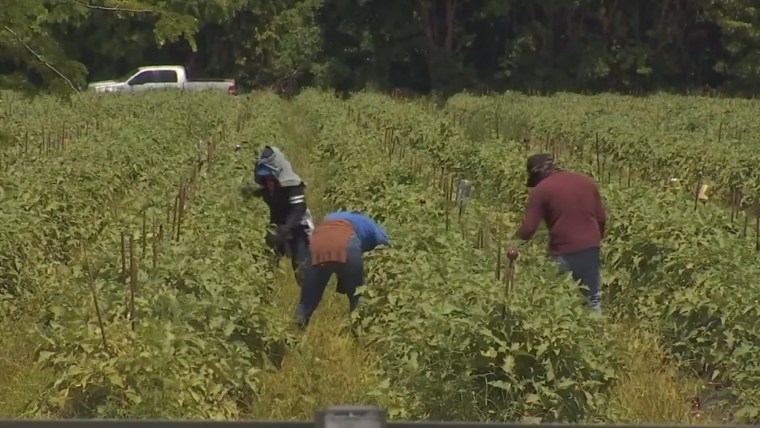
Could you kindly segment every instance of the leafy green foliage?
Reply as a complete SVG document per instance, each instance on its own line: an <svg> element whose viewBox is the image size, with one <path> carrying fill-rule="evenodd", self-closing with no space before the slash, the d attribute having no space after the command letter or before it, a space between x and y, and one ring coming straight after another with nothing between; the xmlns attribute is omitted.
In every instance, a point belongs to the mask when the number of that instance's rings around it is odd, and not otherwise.
<svg viewBox="0 0 760 428"><path fill-rule="evenodd" d="M755 254L721 207L709 202L694 212L692 195L661 191L634 174L629 186L626 167L640 168L644 178L662 178L669 159L685 172L698 170L688 160L698 158L687 142L715 122L704 111L721 112L723 100L699 109L684 99L656 97L647 108L628 98L563 96L550 98L457 96L440 112L421 102L403 102L364 91L344 103L322 91L307 90L291 101L304 116L296 118L272 92L232 98L222 94L164 93L83 98L82 104L42 97L28 102L15 94L3 94L2 117L10 127L3 144L0 275L3 314L13 313L21 300L40 302L39 331L45 339L39 351L39 363L55 373L55 380L32 409L37 416L235 418L245 415L258 394L260 370L276 365L293 342L292 319L273 309L274 278L262 240L266 223L264 206L239 195L261 144L288 146L287 128L294 119L307 121L314 133L309 155L325 172L320 192L331 207L364 211L388 229L394 249L367 254L367 288L354 322L363 344L383 356L383 382L366 394L366 399L394 403L388 410L395 419L578 421L609 419L607 391L621 374L622 343L585 309L576 285L558 274L537 244L521 251L513 282L507 287L503 251L507 235L518 225L525 198L524 159L528 152L556 147L562 165L594 176L600 183L611 217L604 253L605 307L657 331L681 367L725 385L727 410L738 420L757 421L759 375L753 368L758 345L757 311L745 305L757 295ZM119 257L122 231L136 236L136 293L132 320L129 284ZM170 215L179 180L190 186L179 240ZM453 178L471 179L476 191L461 214L451 199ZM644 150L630 146L645 125L661 138L676 141L685 157L651 141ZM726 168L713 167L704 175L720 189L736 177ZM701 153L705 157L741 160L707 143ZM590 152L597 132L607 137L600 139L601 172ZM217 141L213 167L208 160L209 140ZM746 168L745 189L752 189L753 173ZM672 116L657 111L670 103L675 106ZM749 112L734 106L737 121ZM143 218L149 225L142 245Z"/></svg>
<svg viewBox="0 0 760 428"><path fill-rule="evenodd" d="M11 314L18 299L34 298L43 303L38 327L46 342L39 350L39 363L55 373L55 381L32 409L37 416L93 417L239 418L253 401L258 387L258 374L270 362L277 364L293 336L271 308L273 275L262 239L266 222L250 222L263 214L262 206L242 203L235 189L251 164L232 149L240 137L234 129L248 129L250 112L262 109L262 101L198 94L159 93L148 97L115 96L104 102L121 116L81 134L54 154L26 153L14 146L8 151L17 156L0 177L7 199L2 205L4 243L2 289L4 311ZM125 279L120 257L121 233L126 230L136 239L127 263L135 266L135 298L131 304L129 279ZM170 213L179 182L191 183L180 234ZM252 130L262 132L278 118L275 110L268 116L259 114ZM208 145L197 142L216 140L212 170ZM17 119L27 112L19 108Z"/></svg>
<svg viewBox="0 0 760 428"><path fill-rule="evenodd" d="M0 87L69 91L89 80L114 79L141 65L171 63L187 65L192 76L235 77L243 87L272 86L290 93L308 85L326 86L348 92L370 86L449 94L461 90L513 89L547 91L568 90L597 91L701 90L708 87L748 93L755 91L758 65L757 9L751 0L689 2L644 0L638 2L585 0L544 0L527 3L515 0L442 1L312 0L6 0L0 15Z"/></svg>
<svg viewBox="0 0 760 428"><path fill-rule="evenodd" d="M463 235L455 225L448 229L445 219L452 209L440 194L432 193L430 184L410 170L411 157L394 163L383 143L383 130L351 123L339 103L315 92L306 92L297 99L322 126L317 141L314 162L334 166L334 177L326 194L336 207L359 210L379 219L387 227L395 249L368 256L368 285L360 314L361 336L385 356L387 375L409 395L404 408L391 410L408 417L456 420L512 420L531 417L549 421L581 421L606 400L604 394L619 369L614 343L599 333L599 321L585 311L575 287L556 274L547 262L520 264L518 280L509 296L492 272L496 261L492 251L474 249L475 229ZM365 103L361 94L356 99L366 113L399 119L404 117L382 102ZM450 145L441 151L419 152L420 156L442 156L434 161L447 165L455 162L456 151ZM484 206L472 205L470 216L499 218L497 213ZM430 138L431 145L442 140ZM422 129L438 130L432 125ZM506 224L514 225L514 218Z"/></svg>
<svg viewBox="0 0 760 428"><path fill-rule="evenodd" d="M608 96L588 97L565 95L548 99L523 97L512 94L505 97L483 98L459 96L451 100L446 109L462 121L489 119L491 134L482 140L488 145L501 121L498 110L531 118L522 135L526 141L500 142L502 148L527 154L526 149L558 152L561 164L586 172L605 184L604 192L613 216L605 246L607 297L617 312L645 324L655 325L681 367L728 388L728 404L735 404L736 417L755 421L760 378L747 354L760 345L760 338L753 327L758 320L755 308L747 305L759 292L752 279L760 273L756 261L755 239L748 243L730 210L723 207L724 197L730 201L732 187L738 190L745 219L755 216L756 186L755 170L751 165L756 157L745 138L743 114L751 114L751 105L732 100L707 102L697 98L656 96L643 100ZM695 210L694 201L699 172L703 173L701 182L712 185L711 201ZM660 183L675 176L684 183L684 193L661 190ZM704 142L695 150L695 140Z"/></svg>
<svg viewBox="0 0 760 428"><path fill-rule="evenodd" d="M359 123L370 129L394 129L399 143L412 151L410 164L428 161L414 158L421 153L432 158L437 171L445 170L457 177L472 179L480 190L478 200L519 213L525 197L524 177L520 170L529 151L554 149L565 166L587 173L601 182L612 220L605 246L605 299L617 314L629 316L662 332L662 339L685 369L696 372L726 388L722 405L729 405L736 418L754 421L758 381L748 357L760 343L751 326L757 321L755 311L745 306L759 292L751 285L756 274L755 251L736 236L737 228L730 224L723 209L708 204L694 213L694 197L664 192L634 179L632 188L626 182L626 163L644 164L658 162L641 154L614 156L614 147L623 150L632 144L600 144L604 168L597 170L589 140L588 118L571 128L558 117L549 121L542 117L568 111L583 112L584 98L574 96L572 109L555 110L556 99L510 98L516 102L499 110L489 98L458 97L452 101L453 117L432 112L427 106L398 102L373 94L359 94L349 102L356 109ZM467 136L472 134L470 125L458 126L474 119L479 121L493 117L491 133L481 132L476 146ZM405 161L393 168L386 181L404 176ZM628 121L624 123L641 131L644 121ZM574 132L586 134L587 138L563 139ZM628 118L643 111L613 110L609 107L603 111L626 111ZM685 146L681 150L686 156L696 153ZM606 133L621 135L608 125ZM724 168L721 176L726 177L733 172ZM499 111L509 111L509 117L503 118ZM648 156L656 156L661 152L650 150ZM645 175L654 174L654 169L646 169ZM670 172L660 167L658 174ZM401 192L393 189L394 199ZM404 225L416 221L409 217ZM683 170L690 167L682 160Z"/></svg>

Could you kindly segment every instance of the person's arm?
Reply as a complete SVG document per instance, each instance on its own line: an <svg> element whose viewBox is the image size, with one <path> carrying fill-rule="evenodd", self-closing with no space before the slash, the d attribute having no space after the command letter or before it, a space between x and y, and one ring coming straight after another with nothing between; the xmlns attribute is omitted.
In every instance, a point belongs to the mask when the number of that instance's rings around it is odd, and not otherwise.
<svg viewBox="0 0 760 428"><path fill-rule="evenodd" d="M290 211L287 217L285 224L278 229L278 239L284 239L292 229L298 225L306 212L305 190L303 186L295 186L287 188L290 207Z"/></svg>
<svg viewBox="0 0 760 428"><path fill-rule="evenodd" d="M240 194L244 199L259 198L263 196L263 188L256 184L245 183L240 186Z"/></svg>
<svg viewBox="0 0 760 428"><path fill-rule="evenodd" d="M594 187L595 198L596 200L595 213L599 227L600 232L602 239L605 235L607 218L606 211L603 204L600 194L597 187Z"/></svg>
<svg viewBox="0 0 760 428"><path fill-rule="evenodd" d="M366 252L374 250L378 246L383 245L391 247L385 230L372 219L364 215L357 213L353 213L360 217L355 219L356 222L363 224L358 228L361 232L357 234L361 242L361 246L362 252Z"/></svg>
<svg viewBox="0 0 760 428"><path fill-rule="evenodd" d="M535 233L543 217L544 199L543 192L535 187L529 196L524 219L521 226L514 235L513 239L519 239L523 241L527 241L531 239Z"/></svg>
<svg viewBox="0 0 760 428"><path fill-rule="evenodd" d="M389 243L387 235L384 229L377 224L373 222L374 245L372 246L372 250L378 246L383 245L389 247L392 245Z"/></svg>

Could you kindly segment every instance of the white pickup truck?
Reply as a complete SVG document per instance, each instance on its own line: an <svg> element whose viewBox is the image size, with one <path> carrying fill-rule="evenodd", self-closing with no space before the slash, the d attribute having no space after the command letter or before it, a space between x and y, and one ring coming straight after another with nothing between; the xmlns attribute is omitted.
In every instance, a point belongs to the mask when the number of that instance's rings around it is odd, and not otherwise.
<svg viewBox="0 0 760 428"><path fill-rule="evenodd" d="M121 80L97 81L88 84L88 90L99 92L138 92L159 89L175 89L193 91L214 90L218 91L224 90L231 95L238 95L234 79L192 80L188 80L185 66L169 65L162 66L144 66L131 73L125 78Z"/></svg>

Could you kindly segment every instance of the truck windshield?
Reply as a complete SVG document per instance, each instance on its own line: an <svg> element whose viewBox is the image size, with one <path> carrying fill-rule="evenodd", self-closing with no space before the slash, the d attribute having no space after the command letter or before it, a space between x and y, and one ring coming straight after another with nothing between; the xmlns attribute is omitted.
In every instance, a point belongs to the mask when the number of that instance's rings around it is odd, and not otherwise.
<svg viewBox="0 0 760 428"><path fill-rule="evenodd" d="M115 80L119 82L124 82L135 74L136 74L138 70L136 69L132 69L126 74L125 74L117 79Z"/></svg>

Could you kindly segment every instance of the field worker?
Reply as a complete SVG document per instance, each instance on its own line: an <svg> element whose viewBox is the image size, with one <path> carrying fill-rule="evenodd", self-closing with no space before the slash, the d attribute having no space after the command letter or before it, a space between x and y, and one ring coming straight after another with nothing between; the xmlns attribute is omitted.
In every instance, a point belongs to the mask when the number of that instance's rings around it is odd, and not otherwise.
<svg viewBox="0 0 760 428"><path fill-rule="evenodd" d="M370 251L381 245L390 246L385 231L371 219L357 212L335 212L326 216L315 228L311 237L311 243L307 260L303 267L303 285L301 289L300 301L296 309L296 315L300 328L306 328L315 310L319 304L332 273L336 274L338 282L336 292L347 295L349 302L349 313L355 309L359 302L359 296L355 294L356 288L364 284L363 253Z"/></svg>
<svg viewBox="0 0 760 428"><path fill-rule="evenodd" d="M299 269L307 257L309 244L309 239L313 226L311 215L306 205L305 192L306 183L294 172L290 163L278 148L266 145L257 160L254 169L254 180L260 187L254 190L253 195L262 198L269 208L270 214L269 222L276 226L276 232L266 234L265 242L280 256L289 253L293 270L299 286L301 285Z"/></svg>
<svg viewBox="0 0 760 428"><path fill-rule="evenodd" d="M530 240L543 218L549 231L549 257L558 263L561 273L571 272L574 280L589 288L584 292L590 308L599 313L601 312L601 300L600 249L605 230L606 213L597 186L592 180L583 174L561 170L554 163L552 156L548 154L537 154L529 157L527 163L528 176L527 185L532 190L529 196L524 221L513 237L525 241Z"/></svg>

